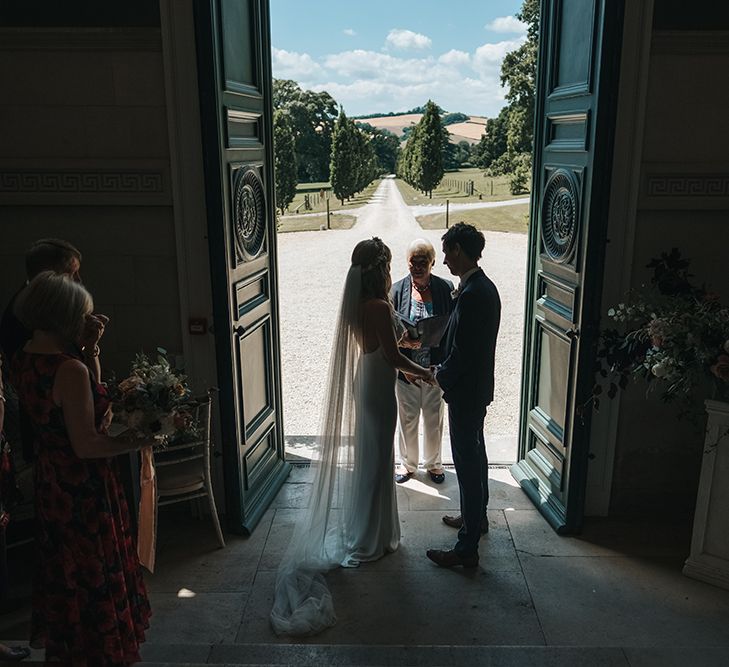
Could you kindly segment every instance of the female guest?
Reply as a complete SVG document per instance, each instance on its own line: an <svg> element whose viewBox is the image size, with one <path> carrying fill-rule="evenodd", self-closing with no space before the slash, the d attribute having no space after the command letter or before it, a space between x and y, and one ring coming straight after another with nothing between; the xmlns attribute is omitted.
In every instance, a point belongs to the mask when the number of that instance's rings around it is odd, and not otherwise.
<svg viewBox="0 0 729 667"><path fill-rule="evenodd" d="M13 463L9 445L4 438L5 399L2 375L2 353L0 353L0 600L4 599L8 586L8 578L6 554L6 541L5 530L10 518L8 510L16 491L13 472ZM0 663L6 661L18 661L30 656L30 650L25 647L9 647L0 643Z"/></svg>
<svg viewBox="0 0 729 667"><path fill-rule="evenodd" d="M46 648L46 660L75 665L129 665L139 660L139 650L151 613L133 538L129 529L129 514L113 457L153 443L104 435L111 407L104 388L72 351L76 350L93 309L92 297L80 284L63 275L45 271L34 278L17 299L16 314L33 336L15 355L10 376L32 424L35 454L34 476L36 529L39 557L34 583L31 646ZM98 356L98 345L90 347Z"/></svg>
<svg viewBox="0 0 729 667"><path fill-rule="evenodd" d="M406 482L417 470L419 461L419 442L418 431L421 412L424 424L424 437L423 450L424 466L433 482L440 485L445 479L441 458L441 448L444 414L442 392L439 387L415 382L401 371L396 384L399 418L399 447L401 466L397 469L395 478L398 483ZM424 239L417 239L408 246L407 255L409 275L393 285L390 294L396 313L416 322L424 318L439 315L449 315L452 309L452 283L431 273L435 260L435 250L431 243ZM442 362L442 353L439 347L416 347L411 344L409 349L402 349L403 354L419 365L427 368Z"/></svg>

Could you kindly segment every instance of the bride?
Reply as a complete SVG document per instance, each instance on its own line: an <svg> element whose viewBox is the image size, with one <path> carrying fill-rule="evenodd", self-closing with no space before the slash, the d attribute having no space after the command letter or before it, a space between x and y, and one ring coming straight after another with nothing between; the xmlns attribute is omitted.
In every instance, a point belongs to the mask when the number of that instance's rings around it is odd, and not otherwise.
<svg viewBox="0 0 729 667"><path fill-rule="evenodd" d="M395 392L396 369L433 383L431 371L415 364L399 352L394 315L389 300L391 251L378 237L359 242L354 249L344 288L331 356L327 393L322 411L321 443L312 457L315 473L308 507L297 521L291 541L278 570L271 620L275 633L282 635L313 635L336 623L332 598L322 574L338 566L355 567L361 562L375 560L398 548L400 534L394 478L394 437L397 415Z"/></svg>

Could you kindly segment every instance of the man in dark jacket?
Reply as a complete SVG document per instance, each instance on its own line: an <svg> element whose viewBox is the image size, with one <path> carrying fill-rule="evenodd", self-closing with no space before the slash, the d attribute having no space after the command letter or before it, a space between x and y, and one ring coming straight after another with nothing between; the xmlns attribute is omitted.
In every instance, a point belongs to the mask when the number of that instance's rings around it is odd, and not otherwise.
<svg viewBox="0 0 729 667"><path fill-rule="evenodd" d="M478 544L481 533L489 529L486 513L488 501L488 464L483 433L486 411L494 396L494 371L496 343L500 320L501 305L497 288L478 266L485 243L483 234L470 224L458 223L448 230L442 238L446 264L452 273L460 278L454 310L451 315L444 347L444 362L435 368L436 380L444 392L444 399L448 406L451 445L460 489L461 517L443 517L444 523L459 528L457 543L451 551L429 550L427 556L441 567L476 567L478 563Z"/></svg>

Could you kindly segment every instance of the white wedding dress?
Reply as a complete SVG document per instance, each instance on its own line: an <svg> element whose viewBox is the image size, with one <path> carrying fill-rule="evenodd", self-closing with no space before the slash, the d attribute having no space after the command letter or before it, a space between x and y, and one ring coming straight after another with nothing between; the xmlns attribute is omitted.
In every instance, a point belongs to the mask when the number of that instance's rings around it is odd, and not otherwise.
<svg viewBox="0 0 729 667"><path fill-rule="evenodd" d="M361 355L355 381L354 399L356 408L355 431L354 466L358 473L353 480L353 506L357 511L350 518L348 541L349 558L355 561L373 561L398 548L400 532L394 476L394 439L397 417L397 409L395 391L396 371L385 359L380 347L371 352Z"/></svg>
<svg viewBox="0 0 729 667"><path fill-rule="evenodd" d="M397 415L395 392L396 371L386 360L380 348L363 354L358 342L361 337L361 267L352 265L347 276L330 361L328 388L322 412L321 438L312 458L314 477L308 506L297 519L291 541L278 569L271 619L273 629L279 635L302 636L313 635L335 624L336 618L332 597L324 577L327 571L336 567L355 567L361 562L375 560L398 548L400 533L394 477L394 439Z"/></svg>

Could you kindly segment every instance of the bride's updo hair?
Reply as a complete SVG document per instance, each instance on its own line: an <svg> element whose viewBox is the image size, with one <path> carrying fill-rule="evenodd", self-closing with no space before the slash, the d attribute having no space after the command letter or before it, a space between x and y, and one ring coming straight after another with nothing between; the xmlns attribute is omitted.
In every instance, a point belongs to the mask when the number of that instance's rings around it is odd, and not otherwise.
<svg viewBox="0 0 729 667"><path fill-rule="evenodd" d="M389 291L391 287L391 279L389 267L392 255L390 250L379 237L374 237L371 239L363 240L356 245L353 251L351 260L352 266L360 266L362 274L362 301L374 298L389 300Z"/></svg>

